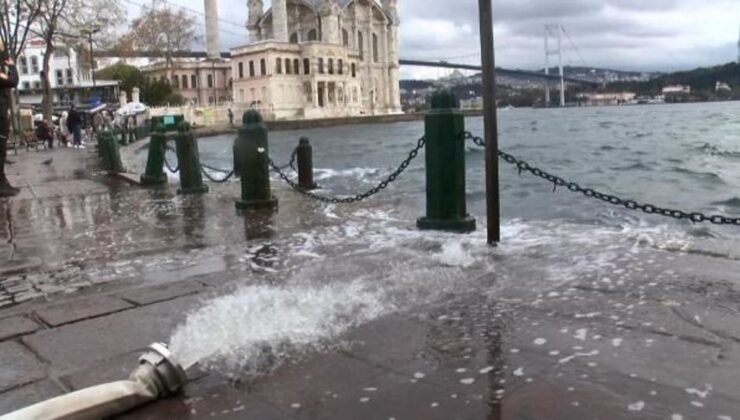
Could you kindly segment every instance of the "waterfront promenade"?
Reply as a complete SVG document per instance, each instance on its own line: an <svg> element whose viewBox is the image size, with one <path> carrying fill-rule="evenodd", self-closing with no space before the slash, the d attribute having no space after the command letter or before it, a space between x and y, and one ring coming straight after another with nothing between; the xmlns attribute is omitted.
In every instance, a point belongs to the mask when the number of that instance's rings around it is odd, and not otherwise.
<svg viewBox="0 0 740 420"><path fill-rule="evenodd" d="M163 189L143 189L100 173L94 152L66 149L12 156L11 180L24 190L18 197L0 202L0 414L75 389L126 377L134 368L138 355L150 342L167 340L189 312L247 285L289 286L293 278L307 275L334 285L357 277L392 284L396 308L347 331L320 351L303 353L264 377L245 379L218 367L194 369L183 395L145 406L120 418L326 419L740 419L740 319L738 312L740 261L670 252L648 248L639 252L617 242L597 256L588 240L563 234L558 225L526 226L507 220L504 243L497 249L487 248L481 232L468 236L416 232L412 215L391 213L395 200L392 191L371 203L344 209L311 203L274 182L281 210L273 215L237 216L233 206L239 184L211 185L210 195L177 197L175 184ZM534 231L553 232L551 237L532 237ZM247 323L233 334L251 334ZM561 250L581 248L581 256Z"/></svg>

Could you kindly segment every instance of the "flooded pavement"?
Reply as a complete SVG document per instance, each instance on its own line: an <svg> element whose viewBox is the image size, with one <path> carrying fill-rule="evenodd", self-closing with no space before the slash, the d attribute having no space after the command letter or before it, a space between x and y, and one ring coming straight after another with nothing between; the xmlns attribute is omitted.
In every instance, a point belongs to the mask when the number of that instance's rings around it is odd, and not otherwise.
<svg viewBox="0 0 740 420"><path fill-rule="evenodd" d="M277 213L238 215L233 207L239 184L212 185L208 196L177 196L175 183L166 189L142 189L115 182L96 172L94 155L55 154L51 177L38 170L43 153L20 156L17 178L30 179L21 197L0 202L2 261L0 272L0 413L64 392L129 375L140 350L152 341L167 341L186 364L198 362L183 395L146 406L121 418L178 418L527 419L740 419L740 321L740 260L692 251L694 238L667 232L663 225L592 225L561 219L505 218L501 247L486 247L483 227L469 236L416 231L415 219L422 215L422 187L394 186L371 201L353 206L329 206L307 201L274 180L273 187L281 206Z"/></svg>

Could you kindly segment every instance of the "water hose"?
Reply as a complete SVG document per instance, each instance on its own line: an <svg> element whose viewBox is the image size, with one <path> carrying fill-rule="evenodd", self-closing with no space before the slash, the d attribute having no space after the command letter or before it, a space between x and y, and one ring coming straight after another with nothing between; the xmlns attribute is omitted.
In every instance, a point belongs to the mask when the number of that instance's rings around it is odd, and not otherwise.
<svg viewBox="0 0 740 420"><path fill-rule="evenodd" d="M95 420L119 414L157 399L175 394L180 390L187 380L185 372L181 366L173 357L167 346L161 343L154 343L139 358L139 365L128 379L95 386L50 399L2 416L0 420Z"/></svg>

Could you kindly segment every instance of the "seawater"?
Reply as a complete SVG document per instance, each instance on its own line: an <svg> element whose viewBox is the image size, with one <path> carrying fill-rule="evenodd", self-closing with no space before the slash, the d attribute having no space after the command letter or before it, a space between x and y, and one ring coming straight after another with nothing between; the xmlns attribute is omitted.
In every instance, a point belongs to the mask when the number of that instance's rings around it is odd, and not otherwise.
<svg viewBox="0 0 740 420"><path fill-rule="evenodd" d="M634 212L576 195L564 189L553 192L550 184L501 163L503 245L494 251L486 247L483 230L464 236L416 231L412 226L425 207L423 153L399 180L369 203L351 207L316 205L326 222L277 244L298 261L292 269L274 274L282 279L276 284L239 287L233 294L208 301L172 334L171 347L188 364L196 363L239 377L265 374L285 362L337 346L339 337L352 328L393 312L403 311L465 292L495 294L511 277L520 289L535 292L573 281L595 272L607 272L636 260L647 250L707 254L726 259L740 259L740 228L702 225ZM706 104L501 111L499 115L501 149L568 180L618 196L663 207L740 217L740 102ZM279 163L286 163L300 136L308 136L312 142L317 178L325 195L351 195L367 189L396 168L423 133L423 121L403 123L335 127L270 133L270 155ZM484 155L474 144L467 145L467 191L469 211L484 225L485 204ZM224 167L230 166L232 135L201 140L201 161ZM467 118L468 131L483 135L481 118ZM273 176L273 189L287 188ZM486 273L496 273L497 282L486 281ZM620 281L629 281L629 274L623 274Z"/></svg>

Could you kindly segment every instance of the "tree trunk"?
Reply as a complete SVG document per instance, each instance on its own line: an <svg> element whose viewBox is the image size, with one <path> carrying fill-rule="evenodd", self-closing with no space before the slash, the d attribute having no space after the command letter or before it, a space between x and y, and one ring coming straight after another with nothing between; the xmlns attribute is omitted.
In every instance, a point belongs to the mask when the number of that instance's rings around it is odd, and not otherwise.
<svg viewBox="0 0 740 420"><path fill-rule="evenodd" d="M20 118L19 103L19 95L17 89L13 89L10 94L10 103L11 129L11 133L17 133L21 132Z"/></svg>
<svg viewBox="0 0 740 420"><path fill-rule="evenodd" d="M53 41L50 39L46 39L46 47L43 58L43 76L41 81L43 90L42 109L43 107L43 118L48 121L52 121L53 107L53 95L50 83L50 61L53 55L54 50Z"/></svg>

